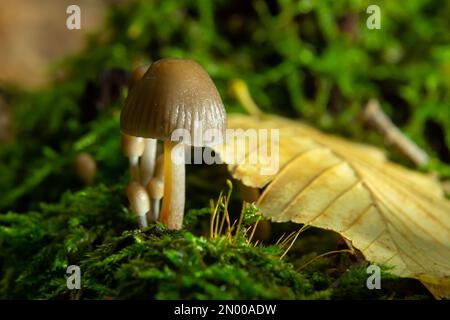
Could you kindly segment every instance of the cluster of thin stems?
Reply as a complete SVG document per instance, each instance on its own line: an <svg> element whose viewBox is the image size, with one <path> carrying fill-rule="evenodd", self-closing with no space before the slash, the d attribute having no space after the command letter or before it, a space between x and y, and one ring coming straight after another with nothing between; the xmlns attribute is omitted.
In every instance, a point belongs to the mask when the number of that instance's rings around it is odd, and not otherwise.
<svg viewBox="0 0 450 320"><path fill-rule="evenodd" d="M163 196L164 183L163 166L163 160L161 154L156 161L157 144L155 139L147 139L129 136L122 134L122 145L125 155L129 158L130 170L130 182L127 188L127 194L130 204L131 210L137 214L139 227L143 229L147 227L149 222L152 222L158 219L159 213L160 201Z"/></svg>

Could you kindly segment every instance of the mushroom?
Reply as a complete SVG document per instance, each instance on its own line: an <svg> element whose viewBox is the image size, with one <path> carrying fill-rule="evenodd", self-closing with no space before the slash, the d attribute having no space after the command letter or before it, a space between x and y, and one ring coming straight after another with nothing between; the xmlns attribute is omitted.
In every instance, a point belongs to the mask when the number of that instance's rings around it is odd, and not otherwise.
<svg viewBox="0 0 450 320"><path fill-rule="evenodd" d="M73 162L75 174L87 185L91 185L94 181L96 174L97 170L97 166L96 162L91 155L85 152L81 152L76 155Z"/></svg>
<svg viewBox="0 0 450 320"><path fill-rule="evenodd" d="M196 147L211 145L210 141L205 141L202 137L207 136L209 132L214 132L215 139L223 139L226 126L226 114L219 94L213 82L205 70L198 64L191 60L167 58L153 63L142 78L134 86L126 101L121 114L121 131L129 135L164 140L164 195L160 220L170 229L181 229L183 220L185 200L185 147L191 145ZM180 130L188 134L179 135Z"/></svg>
<svg viewBox="0 0 450 320"><path fill-rule="evenodd" d="M147 227L147 220L146 216L149 211L150 207L150 203L148 194L144 187L138 182L133 181L128 184L127 190L127 195L132 211L137 214L138 218L138 223L140 228L143 229Z"/></svg>
<svg viewBox="0 0 450 320"><path fill-rule="evenodd" d="M143 64L145 65L142 65L133 70L128 80L128 91L131 91L132 87L133 88L137 81L139 81L143 76L147 70L148 70L149 66L148 64Z"/></svg>
<svg viewBox="0 0 450 320"><path fill-rule="evenodd" d="M154 176L150 181L147 186L147 190L150 197L151 206L150 213L148 218L150 222L156 221L159 216L160 205L160 201L163 197L164 191L164 172L163 170L164 158L163 154L158 156L155 167L155 171Z"/></svg>
<svg viewBox="0 0 450 320"><path fill-rule="evenodd" d="M156 153L157 147L157 143L156 139L142 138L144 145L144 150L141 156L139 172L141 184L146 187L153 175L154 171ZM128 84L128 89L130 95L132 90L135 85L143 76L148 69L150 65L141 65L133 71L129 79Z"/></svg>
<svg viewBox="0 0 450 320"><path fill-rule="evenodd" d="M154 173L155 165L155 160L157 148L157 140L149 138L144 138L144 151L141 157L140 164L140 179L141 183L145 186L148 184Z"/></svg>
<svg viewBox="0 0 450 320"><path fill-rule="evenodd" d="M139 158L144 153L145 143L143 138L128 135L122 132L121 137L122 150L123 150L125 156L129 158L131 181L140 181Z"/></svg>

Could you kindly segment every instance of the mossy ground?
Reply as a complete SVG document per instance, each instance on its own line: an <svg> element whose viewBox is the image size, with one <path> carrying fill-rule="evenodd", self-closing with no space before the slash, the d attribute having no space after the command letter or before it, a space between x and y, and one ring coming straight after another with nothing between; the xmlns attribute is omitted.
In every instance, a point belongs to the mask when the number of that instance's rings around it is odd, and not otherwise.
<svg viewBox="0 0 450 320"><path fill-rule="evenodd" d="M0 298L60 299L278 299L387 298L430 298L425 289L413 280L398 279L383 270L383 290L368 290L366 286L366 263L358 262L350 255L320 259L300 271L295 270L317 255L314 251L307 254L300 254L302 250L291 249L293 253L281 259L284 249L280 245L268 244L256 245L248 240L250 223L254 208L246 210L242 231L231 239L222 234L212 239L208 234L211 209L191 210L187 213L184 231L169 231L159 224L151 225L145 231L136 230L135 216L127 209L123 186L98 186L74 193L66 193L58 204L41 204L39 210L25 214L9 213L0 215L0 268L2 275L0 290ZM82 272L82 290L68 290L66 283L68 265L79 265ZM318 236L311 235L296 243L297 248L309 240L316 241ZM319 233L322 242L328 237Z"/></svg>
<svg viewBox="0 0 450 320"><path fill-rule="evenodd" d="M247 82L256 101L265 111L302 119L318 127L356 140L384 146L383 139L356 120L366 100L375 95L399 127L431 155L431 164L421 170L438 172L442 178L450 178L450 119L449 44L448 21L450 3L420 0L397 3L388 0L380 4L384 14L382 31L372 31L365 28L367 1L231 1L169 1L136 1L111 7L104 30L89 37L86 51L55 66L55 82L49 89L25 93L19 88L4 85L0 89L13 116L13 139L0 145L0 298L102 299L113 298L209 298L213 299L274 298L280 299L389 298L431 298L418 281L394 278L384 268L381 290L367 290L366 262L347 253L328 255L300 268L317 255L341 248L339 236L315 229L303 232L288 254L281 260L282 250L275 243L281 234L299 230L295 225L274 225L271 238L258 246L249 245L243 233L233 242L223 236L212 240L208 233L210 214L208 204L226 185L227 174L225 166L188 166L186 227L182 232L169 232L158 224L137 232L135 217L128 211L124 188L128 180L126 159L121 155L118 117L126 92L124 72L143 62L149 62L164 56L188 57L199 61L213 77L229 112L243 110L227 89L230 79L241 78ZM91 153L99 166L95 184L86 189L72 170L73 156L80 151ZM71 291L66 288L66 267L72 264L80 265L82 272L82 291ZM232 218L237 219L241 203L238 193L234 191L230 208ZM388 149L393 158L407 165L412 165L393 149Z"/></svg>

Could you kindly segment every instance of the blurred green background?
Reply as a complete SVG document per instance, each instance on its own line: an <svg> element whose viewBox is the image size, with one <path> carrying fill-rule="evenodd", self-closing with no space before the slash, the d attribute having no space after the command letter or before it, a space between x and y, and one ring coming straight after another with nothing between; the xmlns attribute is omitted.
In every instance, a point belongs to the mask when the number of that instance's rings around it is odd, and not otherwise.
<svg viewBox="0 0 450 320"><path fill-rule="evenodd" d="M227 88L231 79L241 78L246 81L257 104L265 111L302 119L324 130L382 146L383 138L360 123L358 115L369 98L376 97L397 126L432 156L428 170L437 171L444 177L450 177L450 36L449 31L450 2L415 0L405 2L391 1L287 1L210 1L206 0L186 1L124 1L109 5L105 25L97 32L89 35L84 51L53 66L53 82L48 89L26 92L18 86L3 85L1 89L9 131L0 148L0 209L28 209L35 200L57 200L62 191L74 186L69 178L50 183L48 179L67 170L59 157L84 149L90 143L78 141L87 131L98 132L115 127L106 120L97 124L98 116L108 117L121 107L126 91L126 72L137 66L168 56L195 59L205 67L216 83L229 112L242 110ZM381 29L368 30L366 7L375 3L381 8ZM98 161L120 163L101 148L92 151ZM393 158L408 164L395 150L389 149ZM100 93L102 86L107 88Z"/></svg>

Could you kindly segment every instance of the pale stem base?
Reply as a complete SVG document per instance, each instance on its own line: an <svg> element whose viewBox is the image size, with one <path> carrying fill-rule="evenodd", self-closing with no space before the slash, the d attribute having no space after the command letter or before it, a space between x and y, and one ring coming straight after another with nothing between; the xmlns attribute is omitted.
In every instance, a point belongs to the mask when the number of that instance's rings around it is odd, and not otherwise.
<svg viewBox="0 0 450 320"><path fill-rule="evenodd" d="M184 162L185 148L183 144L166 141L164 144L164 194L162 208L160 217L162 222L170 229L175 230L180 230L182 227L184 213L185 199L185 164Z"/></svg>

